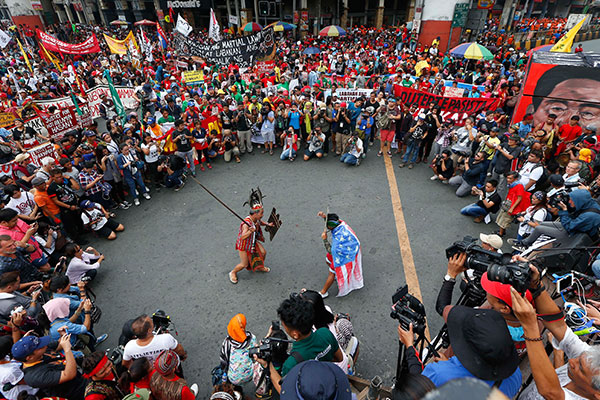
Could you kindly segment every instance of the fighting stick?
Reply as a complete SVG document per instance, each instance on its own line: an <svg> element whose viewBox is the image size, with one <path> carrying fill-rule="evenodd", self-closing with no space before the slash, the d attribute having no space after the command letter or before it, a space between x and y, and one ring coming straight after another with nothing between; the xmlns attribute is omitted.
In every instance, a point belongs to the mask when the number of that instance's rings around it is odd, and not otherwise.
<svg viewBox="0 0 600 400"><path fill-rule="evenodd" d="M225 203L214 194L194 177L192 176L188 176L199 185L210 195L228 210L235 216L248 226L251 227L251 225L246 221L238 214Z"/></svg>

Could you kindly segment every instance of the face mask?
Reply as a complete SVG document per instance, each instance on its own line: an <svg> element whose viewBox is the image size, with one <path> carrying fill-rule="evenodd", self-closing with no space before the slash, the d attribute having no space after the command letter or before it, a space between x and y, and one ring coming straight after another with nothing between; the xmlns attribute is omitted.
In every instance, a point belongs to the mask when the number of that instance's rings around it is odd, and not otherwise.
<svg viewBox="0 0 600 400"><path fill-rule="evenodd" d="M507 325L510 334L513 341L515 342L519 342L525 340L523 339L524 331L522 327L513 327L509 325Z"/></svg>

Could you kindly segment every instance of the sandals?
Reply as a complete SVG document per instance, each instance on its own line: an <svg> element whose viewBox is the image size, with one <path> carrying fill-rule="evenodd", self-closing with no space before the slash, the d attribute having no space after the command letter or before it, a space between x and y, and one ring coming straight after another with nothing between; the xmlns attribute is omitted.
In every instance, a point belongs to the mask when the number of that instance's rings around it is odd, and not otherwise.
<svg viewBox="0 0 600 400"><path fill-rule="evenodd" d="M262 272L266 273L270 272L270 268L268 267L264 267L262 268L257 269L254 271L258 272Z"/></svg>
<svg viewBox="0 0 600 400"><path fill-rule="evenodd" d="M232 284L237 284L238 282L238 281L237 277L232 276L232 272L231 272L227 275L229 275L229 279Z"/></svg>

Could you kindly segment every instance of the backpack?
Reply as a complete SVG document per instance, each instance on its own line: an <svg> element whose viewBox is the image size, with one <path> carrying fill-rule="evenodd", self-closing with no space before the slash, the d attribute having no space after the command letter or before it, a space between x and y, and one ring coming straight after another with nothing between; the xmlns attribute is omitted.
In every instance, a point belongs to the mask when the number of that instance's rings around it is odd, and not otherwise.
<svg viewBox="0 0 600 400"><path fill-rule="evenodd" d="M541 190L539 191L544 191L548 188L549 184L549 180L548 179L550 175L549 171L548 170L542 163L538 163L533 167L532 171L536 168L540 166L543 168L543 172L539 179L537 181L535 185L535 187L536 191Z"/></svg>
<svg viewBox="0 0 600 400"><path fill-rule="evenodd" d="M232 384L237 385L252 380L253 374L253 362L248 355L249 349L256 346L257 342L255 336L253 335L248 345L243 348L235 349L231 349L229 356L229 361L227 373L227 378Z"/></svg>

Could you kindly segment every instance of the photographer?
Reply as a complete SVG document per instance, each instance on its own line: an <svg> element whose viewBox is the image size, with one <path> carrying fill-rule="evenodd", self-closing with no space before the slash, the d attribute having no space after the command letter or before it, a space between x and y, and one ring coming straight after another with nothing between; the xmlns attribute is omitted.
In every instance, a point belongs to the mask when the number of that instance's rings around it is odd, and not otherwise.
<svg viewBox="0 0 600 400"><path fill-rule="evenodd" d="M265 338L280 339L272 343L272 349L270 357L270 362L278 372L280 371L283 364L288 357L288 352L287 352L289 345L286 334L283 330L274 328L272 324ZM269 398L273 397L273 384L270 375L269 370L263 367L261 363L255 362L253 365L253 382L256 386L255 393L258 397Z"/></svg>
<svg viewBox="0 0 600 400"><path fill-rule="evenodd" d="M597 235L600 224L600 206L591 196L589 191L582 189L578 189L569 193L569 199L568 204L563 203L562 201L558 203L559 211L558 210L559 220L543 222L536 226L530 236L521 241L524 247L523 250L532 245L541 235L545 235L555 239L554 245L559 244L575 234L585 233L591 236Z"/></svg>
<svg viewBox="0 0 600 400"><path fill-rule="evenodd" d="M466 206L460 211L462 215L475 217L473 222L478 223L482 222L487 215L496 213L500 209L501 201L500 195L498 194L496 189L498 182L492 179L487 182L484 188L485 192L475 186L473 186L471 193L480 198L477 202Z"/></svg>
<svg viewBox="0 0 600 400"><path fill-rule="evenodd" d="M182 158L186 161L187 167L192 176L196 176L195 167L193 153L193 149L191 143L194 138L190 132L186 127L184 122L178 118L175 122L176 130L172 133L173 142L177 145L177 150L176 155Z"/></svg>
<svg viewBox="0 0 600 400"><path fill-rule="evenodd" d="M600 395L600 387L598 383L598 368L600 357L600 351L598 346L591 346L580 340L566 324L563 312L552 299L541 282L538 270L534 267L530 266L532 273L530 289L534 295L535 308L511 287L511 294L514 313L523 326L524 333L531 370L535 383L524 389L519 399L524 400L551 399L597 399ZM543 324L553 334L552 344L554 348L564 351L569 362L555 369L546 352L545 347L538 323L538 318L542 320Z"/></svg>
<svg viewBox="0 0 600 400"><path fill-rule="evenodd" d="M185 162L184 159L176 155L161 155L159 158L159 164L157 168L158 173L164 175L165 187L170 188L175 187L174 191L179 191L184 186L185 182L182 178L184 170L184 166Z"/></svg>
<svg viewBox="0 0 600 400"><path fill-rule="evenodd" d="M518 160L521 151L520 146L520 137L515 133L509 136L507 141L501 144L496 147L496 159L491 178L499 180L499 189L503 194L506 189L506 182L505 177L507 173L513 170L514 160Z"/></svg>
<svg viewBox="0 0 600 400"><path fill-rule="evenodd" d="M439 180L444 183L448 183L448 180L453 176L454 172L454 163L451 157L452 154L450 150L446 149L439 154L434 157L431 167L434 173L430 180Z"/></svg>
<svg viewBox="0 0 600 400"><path fill-rule="evenodd" d="M318 126L314 128L314 131L310 133L307 139L308 146L304 154L304 161L307 161L316 156L318 158L322 158L324 154L324 143L327 139L326 135L321 132L321 127Z"/></svg>
<svg viewBox="0 0 600 400"><path fill-rule="evenodd" d="M464 197L471 193L474 186L478 186L482 184L486 175L485 153L481 152L477 152L474 157L468 159L465 163L465 172L461 175L457 175L449 179L449 184L458 187L455 193L457 197Z"/></svg>
<svg viewBox="0 0 600 400"><path fill-rule="evenodd" d="M323 144L323 151L326 156L329 151L329 140L331 127L331 123L333 122L332 114L332 110L324 104L320 106L319 110L313 117L314 125L315 129L318 127L325 137Z"/></svg>
<svg viewBox="0 0 600 400"><path fill-rule="evenodd" d="M414 122L413 120L413 125L409 128L408 137L404 137L407 144L407 148L399 167L402 168L410 161L408 168L412 169L417 159L422 139L427 133L429 129L429 125L425 120L426 115L422 112Z"/></svg>
<svg viewBox="0 0 600 400"><path fill-rule="evenodd" d="M41 294L41 283L37 282L32 285L27 286L27 290L24 295L18 291L26 288L20 287L21 283L18 271L4 272L0 276L0 318L8 321L12 319L13 311L20 306L26 311L28 316L35 318L41 311L40 303L38 300Z"/></svg>
<svg viewBox="0 0 600 400"><path fill-rule="evenodd" d="M358 166L360 163L360 158L363 151L363 141L359 138L357 133L355 133L351 136L344 143L345 148L344 152L340 158L340 162L350 165L354 165Z"/></svg>
<svg viewBox="0 0 600 400"><path fill-rule="evenodd" d="M344 150L345 146L347 142L350 138L350 121L351 121L346 108L346 103L341 103L335 122L336 122L335 135L336 151L336 155L340 156Z"/></svg>
<svg viewBox="0 0 600 400"><path fill-rule="evenodd" d="M328 361L339 362L343 360L342 352L334 335L325 327L312 331L314 319L314 312L311 304L303 300L297 295L293 295L281 303L277 311L283 327L287 334L294 340L290 355L284 362L280 372L276 370L274 364L255 356L255 360L270 371L270 377L277 392L281 392L281 380L295 365L307 360Z"/></svg>

